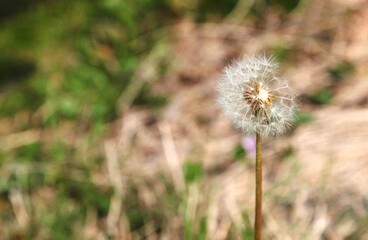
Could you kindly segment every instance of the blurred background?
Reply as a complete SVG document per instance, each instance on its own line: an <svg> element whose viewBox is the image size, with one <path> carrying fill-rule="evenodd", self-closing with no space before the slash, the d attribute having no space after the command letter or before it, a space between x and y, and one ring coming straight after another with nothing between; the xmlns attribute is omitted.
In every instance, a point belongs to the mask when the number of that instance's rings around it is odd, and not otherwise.
<svg viewBox="0 0 368 240"><path fill-rule="evenodd" d="M218 240L253 239L254 197L254 136L242 136L233 129L216 104L216 83L224 66L237 57L265 52L278 58L281 64L280 71L300 93L301 108L296 125L284 137L264 139L264 239L295 240L368 240L368 2L364 0L186 0L0 0L0 239L77 239Z"/></svg>

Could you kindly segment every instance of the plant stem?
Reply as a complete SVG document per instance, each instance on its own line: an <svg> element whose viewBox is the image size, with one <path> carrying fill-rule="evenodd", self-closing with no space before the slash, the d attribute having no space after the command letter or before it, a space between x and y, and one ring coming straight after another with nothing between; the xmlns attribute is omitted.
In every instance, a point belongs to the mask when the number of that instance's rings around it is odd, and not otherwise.
<svg viewBox="0 0 368 240"><path fill-rule="evenodd" d="M262 151L262 143L261 136L257 131L256 138L256 206L254 232L254 240L261 240L262 219Z"/></svg>

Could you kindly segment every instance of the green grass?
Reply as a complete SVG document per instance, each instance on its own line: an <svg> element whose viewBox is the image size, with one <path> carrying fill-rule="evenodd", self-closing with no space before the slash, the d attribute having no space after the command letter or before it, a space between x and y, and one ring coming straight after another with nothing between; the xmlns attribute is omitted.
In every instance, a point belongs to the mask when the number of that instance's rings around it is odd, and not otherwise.
<svg viewBox="0 0 368 240"><path fill-rule="evenodd" d="M25 239L32 239L37 237L49 239L80 239L80 228L87 224L89 214L95 213L100 222L107 216L113 189L96 185L93 178L106 164L102 146L108 127L121 115L121 107L132 104L138 108L160 109L168 103L170 96L154 93L152 89L155 79L136 79L134 73L145 58L156 72L158 77L165 75L171 68L170 50L168 46L170 34L165 28L186 12L185 8L179 15L173 1L160 0L128 1L105 0L101 1L48 1L35 4L30 11L23 11L1 22L0 35L0 119L18 119L6 133L13 133L36 129L43 130L42 138L32 143L1 152L0 159L1 174L0 179L0 194L6 203L11 189L17 189L30 199L32 214L31 227L25 231L17 229L12 208L7 202L1 210L0 222L10 228L1 239L14 238L21 235ZM156 230L160 232L164 221L162 205L153 210L144 206L137 202L138 197L134 191L128 191L129 196L125 201L124 212L130 224L131 231L144 235L142 226L155 221ZM171 189L170 183L164 183L169 190L161 199L172 212L176 212L181 201ZM202 166L194 163L185 166L186 178L188 182L200 181L203 171ZM205 219L201 223L200 238L204 239ZM227 6L227 12L233 7L222 1L222 5ZM199 15L208 16L202 9Z"/></svg>
<svg viewBox="0 0 368 240"><path fill-rule="evenodd" d="M12 189L17 189L30 198L32 213L31 227L27 231L17 230L12 209L7 203L1 210L1 222L10 228L1 239L14 238L22 235L24 240L39 237L49 239L80 239L80 229L86 224L88 212L96 212L98 219L105 219L110 205L112 189L96 185L92 180L93 175L98 172L101 164L105 165L103 151L98 147L103 139L109 124L117 119L120 111L119 100L127 87L133 81L132 77L143 56L149 54L163 36L152 34L154 30L166 25L169 19L173 19L173 15L166 1L110 1L83 1L52 1L35 5L31 11L22 12L2 22L0 32L0 97L0 119L11 119L16 115L18 120L8 131L15 133L32 129L42 129L46 135L39 141L10 150L1 151L1 161L0 194L6 199ZM168 97L154 94L151 90L151 86L146 84L134 98L132 103L144 107L161 107L168 101ZM137 228L146 221L147 213L138 206L127 211L132 227ZM167 66L163 63L158 65L161 75L165 74ZM49 188L52 198L47 200L42 196ZM68 137L64 138L59 134L69 132L78 140ZM167 51L159 55L158 64Z"/></svg>

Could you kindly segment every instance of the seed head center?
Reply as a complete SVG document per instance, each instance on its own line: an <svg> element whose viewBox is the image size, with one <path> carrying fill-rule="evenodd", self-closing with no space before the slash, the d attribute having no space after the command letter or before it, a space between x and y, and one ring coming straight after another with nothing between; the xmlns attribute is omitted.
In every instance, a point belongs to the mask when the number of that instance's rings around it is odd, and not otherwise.
<svg viewBox="0 0 368 240"><path fill-rule="evenodd" d="M258 111L262 109L266 109L267 107L271 107L271 104L274 100L276 96L271 94L274 90L269 90L269 91L261 84L256 83L248 85L248 89L244 91L243 96L244 98L254 111Z"/></svg>
<svg viewBox="0 0 368 240"><path fill-rule="evenodd" d="M258 95L257 97L261 100L265 102L268 98L269 96L268 91L265 90L261 88L259 91Z"/></svg>

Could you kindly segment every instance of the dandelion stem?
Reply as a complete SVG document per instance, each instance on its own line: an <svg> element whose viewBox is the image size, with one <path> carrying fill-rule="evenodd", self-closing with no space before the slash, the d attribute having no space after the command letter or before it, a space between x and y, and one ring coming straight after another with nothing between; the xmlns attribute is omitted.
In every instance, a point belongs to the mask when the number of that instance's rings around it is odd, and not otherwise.
<svg viewBox="0 0 368 240"><path fill-rule="evenodd" d="M261 136L259 132L257 132L256 135L256 210L255 215L254 236L254 240L261 240L262 217L262 152L261 154L262 149Z"/></svg>

